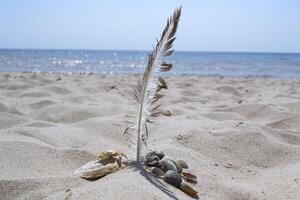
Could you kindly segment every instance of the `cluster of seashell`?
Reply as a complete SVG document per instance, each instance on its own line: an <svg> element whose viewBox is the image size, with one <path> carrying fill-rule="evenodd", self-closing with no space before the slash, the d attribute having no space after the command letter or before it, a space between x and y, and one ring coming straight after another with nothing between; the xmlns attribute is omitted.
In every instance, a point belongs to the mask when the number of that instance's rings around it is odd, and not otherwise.
<svg viewBox="0 0 300 200"><path fill-rule="evenodd" d="M175 160L168 156L165 156L163 152L152 151L145 155L145 164L151 171L151 172L157 176L161 177L164 181L176 187L177 188L179 188L184 192L190 196L194 198L198 198L198 192L189 184L187 182L193 183L197 183L197 177L194 175L184 170L189 168L186 162L182 160Z"/></svg>

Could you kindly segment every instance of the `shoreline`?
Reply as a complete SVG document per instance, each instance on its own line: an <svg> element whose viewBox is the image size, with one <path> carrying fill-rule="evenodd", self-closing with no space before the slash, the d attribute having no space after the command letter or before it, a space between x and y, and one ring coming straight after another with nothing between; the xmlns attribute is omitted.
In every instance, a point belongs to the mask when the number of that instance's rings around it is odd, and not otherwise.
<svg viewBox="0 0 300 200"><path fill-rule="evenodd" d="M90 75L99 76L112 76L120 77L118 76L141 77L143 73L115 73L95 72L42 72L29 72L25 71L17 72L12 72L0 71L0 75L6 75L4 74L13 75L20 75L24 74L39 75L62 75L62 76L66 75L70 76L75 75L79 75L92 76ZM232 79L264 79L268 80L299 81L300 79L300 78L286 78L268 75L264 75L260 76L251 75L243 76L244 75L238 76L231 76L215 74L216 75L201 75L181 74L169 74L165 73L160 75L163 77L169 78L176 77L183 77L204 78L211 78Z"/></svg>

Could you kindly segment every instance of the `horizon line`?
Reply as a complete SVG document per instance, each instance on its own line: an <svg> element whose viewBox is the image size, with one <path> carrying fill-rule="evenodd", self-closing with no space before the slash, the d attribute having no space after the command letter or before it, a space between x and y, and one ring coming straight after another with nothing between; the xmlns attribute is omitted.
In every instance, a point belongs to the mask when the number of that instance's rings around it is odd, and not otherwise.
<svg viewBox="0 0 300 200"><path fill-rule="evenodd" d="M82 48L0 48L0 50L47 50L60 51L58 50L64 51L68 50L79 51L132 51L149 52L153 50L137 49L102 49ZM239 51L215 50L175 50L174 53L178 52L197 53L235 53L254 54L300 54L300 52L292 52L286 51L288 52L272 51Z"/></svg>

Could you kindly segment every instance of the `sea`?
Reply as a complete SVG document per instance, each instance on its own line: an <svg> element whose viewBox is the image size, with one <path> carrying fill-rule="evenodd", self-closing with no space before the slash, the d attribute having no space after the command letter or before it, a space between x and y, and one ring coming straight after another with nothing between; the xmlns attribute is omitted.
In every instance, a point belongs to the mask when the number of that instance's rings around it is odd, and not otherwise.
<svg viewBox="0 0 300 200"><path fill-rule="evenodd" d="M0 72L34 72L38 73L42 72L57 73L78 73L82 72L87 73L124 74L138 74L143 73L145 66L146 68L149 51L105 50L51 50L9 49L0 49ZM173 64L173 69L165 75L175 76L182 75L213 76L236 77L270 77L288 79L300 79L300 53L254 53L232 52L188 52L178 51L165 60Z"/></svg>

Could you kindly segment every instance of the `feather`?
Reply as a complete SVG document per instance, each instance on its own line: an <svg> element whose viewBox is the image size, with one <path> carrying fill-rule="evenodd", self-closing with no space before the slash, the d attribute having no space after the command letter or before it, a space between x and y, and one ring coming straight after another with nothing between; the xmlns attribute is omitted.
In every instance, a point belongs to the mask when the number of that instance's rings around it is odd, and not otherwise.
<svg viewBox="0 0 300 200"><path fill-rule="evenodd" d="M162 71L163 72L171 70L172 66L172 64L168 64L164 62L161 64L160 71Z"/></svg>
<svg viewBox="0 0 300 200"><path fill-rule="evenodd" d="M159 116L160 112L156 110L160 106L155 103L164 96L158 92L162 89L168 89L167 85L164 79L158 76L158 71L163 72L171 70L173 64L167 64L163 59L173 53L172 47L176 37L175 36L177 30L178 24L181 14L181 7L179 7L167 21L167 23L161 35L160 40L156 39L157 43L152 52L149 54L147 66L141 80L137 81L137 84L133 91L133 99L138 103L139 107L139 112L137 118L138 119L136 124L132 124L128 127L124 133L126 133L130 131L134 132L135 139L136 143L136 159L138 163L141 155L141 146L143 141L146 145L146 140L148 137L148 133L147 122L152 122L148 117L155 116Z"/></svg>

